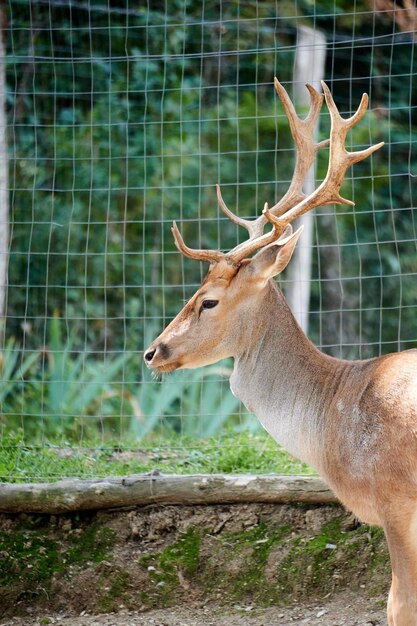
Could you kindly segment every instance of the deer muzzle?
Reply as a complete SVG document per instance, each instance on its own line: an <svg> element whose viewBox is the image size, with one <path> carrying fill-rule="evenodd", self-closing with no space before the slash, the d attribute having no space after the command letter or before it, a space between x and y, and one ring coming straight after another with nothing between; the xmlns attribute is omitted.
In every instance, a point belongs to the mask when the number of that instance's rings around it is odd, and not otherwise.
<svg viewBox="0 0 417 626"><path fill-rule="evenodd" d="M169 363L172 351L164 342L154 343L144 352L144 361L148 368L157 370L161 372L169 372L175 370L180 365L177 363Z"/></svg>

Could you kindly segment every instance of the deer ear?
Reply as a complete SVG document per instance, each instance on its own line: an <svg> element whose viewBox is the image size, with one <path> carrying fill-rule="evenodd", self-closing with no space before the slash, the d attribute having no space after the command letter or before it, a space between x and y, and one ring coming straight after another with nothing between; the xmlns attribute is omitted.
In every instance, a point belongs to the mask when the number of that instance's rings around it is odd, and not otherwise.
<svg viewBox="0 0 417 626"><path fill-rule="evenodd" d="M268 246L256 254L251 261L249 267L253 277L258 281L265 283L270 279L282 272L290 261L298 239L304 227L300 226L295 232L286 237L282 238L275 243Z"/></svg>

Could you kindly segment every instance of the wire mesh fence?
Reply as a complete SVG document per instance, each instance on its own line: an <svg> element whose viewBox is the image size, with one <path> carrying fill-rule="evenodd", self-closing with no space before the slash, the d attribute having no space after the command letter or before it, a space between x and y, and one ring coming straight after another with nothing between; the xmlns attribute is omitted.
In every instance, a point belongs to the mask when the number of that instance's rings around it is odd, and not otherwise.
<svg viewBox="0 0 417 626"><path fill-rule="evenodd" d="M201 370L179 372L162 381L153 381L142 365L143 348L158 334L200 283L206 269L178 255L169 232L173 218L181 223L185 239L195 246L230 250L243 236L217 208L214 183L221 183L226 203L244 217L254 217L285 193L292 175L294 151L287 122L272 85L275 74L292 94L302 81L297 69L299 55L310 60L309 71L316 72L314 44L302 44L302 28L319 35L325 50L322 72L344 117L356 110L363 91L370 95L369 113L349 138L348 149L360 149L383 140L386 147L348 172L343 195L355 201L355 206L324 207L314 215L312 242L298 242L307 249L308 267L285 275L281 281L284 292L308 284L308 335L322 350L343 358L365 358L416 346L417 273L415 197L417 97L415 51L417 12L415 4L376 0L349 2L246 2L177 0L140 3L58 0L10 0L3 8L3 42L6 48L5 104L8 128L9 213L0 218L11 242L1 255L7 260L7 279L1 288L4 314L0 399L1 404L0 473L9 480L141 470L160 464L162 468L215 470L269 469L275 453L288 471L310 471L283 459L260 432L256 419L245 411L228 389L229 362ZM320 117L318 139L329 136L328 114L324 107ZM328 153L319 156L315 176L319 182L326 172Z"/></svg>

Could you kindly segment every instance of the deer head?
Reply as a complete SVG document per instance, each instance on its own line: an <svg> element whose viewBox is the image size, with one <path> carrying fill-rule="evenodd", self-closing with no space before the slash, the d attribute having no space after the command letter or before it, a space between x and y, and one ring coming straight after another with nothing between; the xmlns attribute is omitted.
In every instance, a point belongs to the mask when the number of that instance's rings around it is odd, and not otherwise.
<svg viewBox="0 0 417 626"><path fill-rule="evenodd" d="M364 93L358 109L352 117L345 119L341 117L326 84L322 83L324 96L307 84L311 99L310 111L304 120L299 118L287 93L275 77L275 87L286 113L296 148L296 160L293 178L287 193L271 209L266 202L261 215L253 221L241 219L230 211L225 204L217 184L218 205L231 221L245 228L250 237L227 253L216 250L197 250L187 247L174 221L172 230L177 248L187 257L210 263L210 269L202 285L181 311L143 355L147 366L160 372L171 372L180 368L194 368L213 363L225 357L235 356L241 344L242 334L248 332L247 320L253 320L256 326L255 312L265 296L265 290L271 278L281 273L290 260L302 228L292 233L291 222L316 207L336 203L354 204L340 196L340 189L347 169L380 148L383 142L361 151L348 152L344 145L347 132L361 120L367 110L368 98ZM329 144L329 162L326 177L313 193L306 197L302 190L303 183L318 150ZM319 143L313 141L313 132L322 105L325 97L331 120L330 139ZM264 234L266 224L271 224L271 229Z"/></svg>

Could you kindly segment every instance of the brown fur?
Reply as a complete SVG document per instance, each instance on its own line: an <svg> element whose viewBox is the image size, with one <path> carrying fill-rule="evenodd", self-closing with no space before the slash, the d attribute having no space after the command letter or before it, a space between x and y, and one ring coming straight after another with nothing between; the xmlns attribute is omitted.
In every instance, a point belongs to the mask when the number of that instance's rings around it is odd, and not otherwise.
<svg viewBox="0 0 417 626"><path fill-rule="evenodd" d="M273 246L237 268L221 262L212 268L198 291L149 349L156 350L150 366L163 372L202 366L226 357L235 357L235 369L231 381L235 393L258 415L268 430L279 440L286 437L300 449L294 452L317 468L344 504L363 520L384 527L392 560L393 576L388 606L389 626L416 626L417 617L417 349L364 361L344 361L321 354L304 335L294 319L280 291L270 279L270 275L281 271L290 258L292 251ZM206 298L219 300L219 304L211 310L201 310L201 303ZM289 418L288 433L284 415Z"/></svg>
<svg viewBox="0 0 417 626"><path fill-rule="evenodd" d="M296 160L294 174L288 191L270 210L266 204L262 215L252 222L240 218L227 209L218 187L219 206L232 221L248 230L249 239L227 253L187 248L175 223L173 229L176 245L185 256L214 264L200 289L144 355L147 365L161 371L172 371L180 367L197 367L215 362L225 357L233 357L235 362L231 383L232 390L260 420L266 429L293 454L311 464L329 483L342 502L361 518L384 527L392 562L392 583L388 604L389 626L417 626L417 351L411 351L370 360L349 362L331 358L319 352L298 327L281 293L270 279L280 273L289 262L301 229L292 234L291 222L317 206L336 203L352 203L339 195L346 170L381 147L382 143L357 152L347 151L344 146L346 135L365 114L368 99L365 93L357 111L348 119L341 118L327 85L321 83L332 122L329 141L314 143L314 130L324 97L308 85L312 106L304 120L298 117L285 90L276 78L275 86L289 121L296 148ZM303 183L318 150L329 143L330 155L327 173L322 183L306 198L302 192ZM204 297L218 302L217 306L204 311ZM273 226L269 233L262 234L267 221Z"/></svg>

